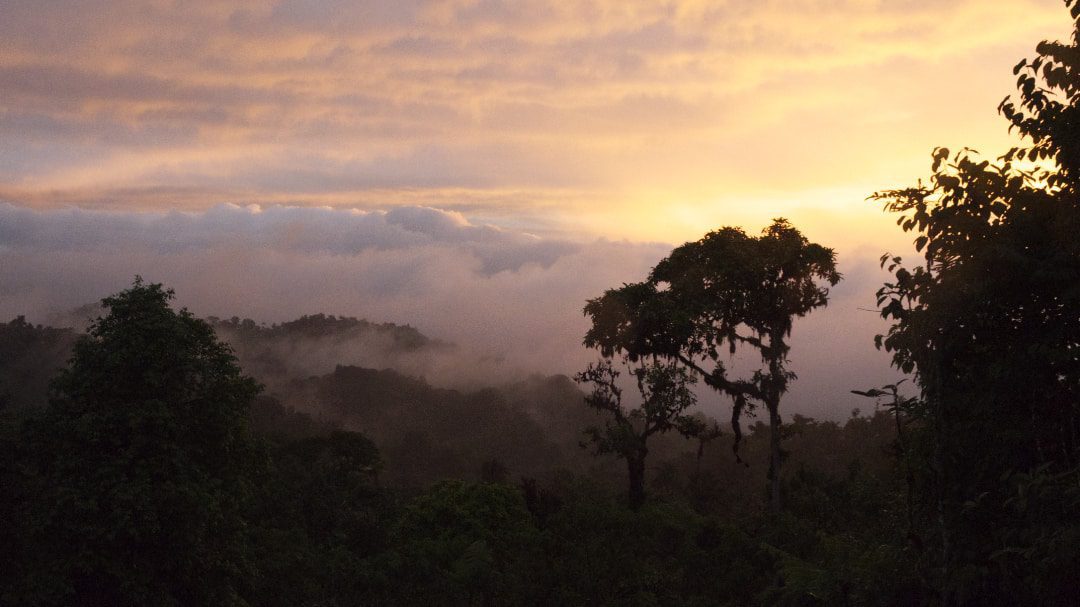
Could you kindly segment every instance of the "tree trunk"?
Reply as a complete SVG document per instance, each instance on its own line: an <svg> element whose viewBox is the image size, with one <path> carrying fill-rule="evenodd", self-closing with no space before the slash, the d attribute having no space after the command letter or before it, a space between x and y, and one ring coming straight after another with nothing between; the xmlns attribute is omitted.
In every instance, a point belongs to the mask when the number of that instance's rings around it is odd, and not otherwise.
<svg viewBox="0 0 1080 607"><path fill-rule="evenodd" d="M629 507L633 510L638 510L643 504L645 500L644 474L645 470L645 457L647 452L643 450L629 455L628 454L627 460L629 479L629 490L628 499Z"/></svg>
<svg viewBox="0 0 1080 607"><path fill-rule="evenodd" d="M778 402L771 402L766 404L769 410L770 428L770 454L768 474L769 486L769 509L771 513L778 514L781 509L780 484L781 452L781 418L778 411Z"/></svg>

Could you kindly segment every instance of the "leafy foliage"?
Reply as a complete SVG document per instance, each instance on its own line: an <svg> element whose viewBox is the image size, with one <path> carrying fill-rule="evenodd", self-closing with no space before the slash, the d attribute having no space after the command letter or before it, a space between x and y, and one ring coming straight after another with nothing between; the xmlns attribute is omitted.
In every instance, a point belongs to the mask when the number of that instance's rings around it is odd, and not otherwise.
<svg viewBox="0 0 1080 607"><path fill-rule="evenodd" d="M883 256L882 263L895 277L877 293L882 315L894 322L887 334L878 338L878 345L893 353L895 366L915 374L921 390L921 403L908 409L923 428L929 453L921 470L934 512L925 515L936 520L940 582L947 602L979 604L1018 604L1053 588L1076 590L1061 564L1075 557L1075 547L1038 565L1064 574L1053 585L1025 586L1009 571L993 567L989 555L1012 554L1012 537L1027 525L1016 520L1013 479L1036 475L1078 474L1080 411L1080 244L1075 236L1080 227L1077 119L1080 108L1080 22L1071 44L1042 42L1035 59L1017 64L1019 102L1006 99L998 109L1031 145L1012 149L995 162L979 159L973 151L934 150L931 183L877 194L904 230L914 232L923 263L910 269L897 257ZM1069 535L1079 520L1057 518L1060 531ZM1044 509L1059 499L1043 493L1049 503L1025 507ZM1075 19L1078 6L1069 1Z"/></svg>
<svg viewBox="0 0 1080 607"><path fill-rule="evenodd" d="M77 336L73 330L32 325L22 315L5 324L0 322L0 411L7 409L40 408L46 404L48 383L59 370L64 367Z"/></svg>
<svg viewBox="0 0 1080 607"><path fill-rule="evenodd" d="M228 348L216 340L210 327L187 312L169 308L172 292L137 279L131 288L101 302L107 312L76 345L70 369L64 370L54 383L55 395L42 415L26 424L26 449L29 453L20 481L34 508L17 512L24 525L19 548L24 551L22 563L35 571L8 588L5 599L24 604L235 604L242 603L249 566L245 553L243 511L250 493L250 474L256 461L245 424L248 404L259 390L255 382L243 376Z"/></svg>
<svg viewBox="0 0 1080 607"><path fill-rule="evenodd" d="M685 369L675 364L654 361L629 368L641 397L641 406L630 410L625 409L622 397L623 391L617 382L620 372L613 367L610 360L591 365L577 376L577 381L593 385L593 390L584 398L589 407L609 415L603 427L589 426L584 432L598 454L613 453L627 462L629 482L628 498L631 508L638 509L645 501L644 471L649 438L655 434L662 434L673 430L685 437L706 441L720 435L720 428L714 423L711 427L699 418L684 413L697 403L691 386L697 379Z"/></svg>
<svg viewBox="0 0 1080 607"><path fill-rule="evenodd" d="M412 605L531 604L538 591L533 566L538 563L539 534L520 492L508 486L493 484L468 484L458 481L446 481L436 485L406 506L394 528L394 548L385 556L387 572L394 585L386 589L387 603Z"/></svg>
<svg viewBox="0 0 1080 607"><path fill-rule="evenodd" d="M331 431L301 438L279 438L270 444L270 464L260 476L251 516L255 573L253 584L254 603L267 606L316 605L339 602L360 603L378 584L364 560L387 549L388 505L377 484L377 475L381 465L379 453L372 442L360 434L339 430Z"/></svg>
<svg viewBox="0 0 1080 607"><path fill-rule="evenodd" d="M632 362L644 358L660 358L683 365L698 374L708 386L733 398L732 424L736 456L741 436L741 413L761 403L768 409L774 444L769 469L773 510L779 510L780 426L779 401L794 376L786 367L792 321L827 303L828 289L821 282L834 286L840 279L833 250L810 242L784 219L777 219L758 237L749 237L741 229L728 227L710 233L700 240L679 246L653 269L647 281L607 291L603 296L589 301L583 311L593 322L583 342L608 357L622 353ZM721 358L723 348L733 355L739 346L750 346L760 355L763 366L749 377L732 378Z"/></svg>
<svg viewBox="0 0 1080 607"><path fill-rule="evenodd" d="M843 426L795 417L789 427L793 460L811 470L789 480L800 496L783 522L726 516L732 505L754 503L761 491L741 465L719 478L702 473L702 458L675 435L705 421L684 412L692 403L693 373L676 363L639 361L633 370L645 407L629 417L634 428L654 428L649 445L662 473L651 480L655 498L634 511L609 491L606 479L616 473L603 464L562 472L545 436L561 433L556 418L576 437L584 421L581 394L567 378L532 379L505 389L462 394L388 372L342 367L332 374L300 382L289 402L303 402L303 393L317 399L319 420L265 395L248 407L225 397L255 394L224 348L189 314L168 309L170 294L157 285L138 284L108 300L108 317L94 324L47 410L0 413L0 538L9 549L0 553L0 604L182 604L202 602L271 605L392 604L527 605L729 605L814 604L818 597L868 597L874 572L891 576L903 561L886 566L895 546L883 546L865 512L889 502L894 487L874 476L889 471L878 446L890 440L888 418L853 418ZM424 489L401 475L386 483L385 459L372 439L340 428L344 425L372 428L398 458L412 448L418 470L466 475L472 462L481 463L495 483L441 482ZM192 416L214 419L213 402L231 403L230 428L182 430ZM543 480L510 481L522 462L513 453L548 462ZM769 451L764 425L748 434L743 455L754 459ZM913 585L903 576L871 604L892 604ZM845 475L851 457L876 461L855 476ZM217 438L231 437L227 453L207 461ZM430 460L449 453L466 461L444 469ZM428 448L410 437L410 426L432 433ZM706 468L719 470L732 462L709 452ZM129 427L157 440L144 444ZM259 436L249 437L243 427L249 423ZM177 364L192 374L172 374ZM199 399L204 392L226 400Z"/></svg>

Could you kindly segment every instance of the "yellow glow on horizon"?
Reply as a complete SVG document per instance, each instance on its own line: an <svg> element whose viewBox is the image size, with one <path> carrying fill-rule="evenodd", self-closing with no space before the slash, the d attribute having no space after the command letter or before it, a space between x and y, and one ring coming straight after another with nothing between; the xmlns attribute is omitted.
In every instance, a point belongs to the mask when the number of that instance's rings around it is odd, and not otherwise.
<svg viewBox="0 0 1080 607"><path fill-rule="evenodd" d="M474 0L437 0L414 10L408 2L326 6L292 1L161 3L140 8L103 0L96 11L0 8L0 113L10 158L0 156L0 199L32 206L78 205L117 208L206 208L223 202L381 207L409 204L440 206L588 236L678 242L725 224L755 230L784 215L806 232L850 246L895 238L892 222L864 198L876 190L904 186L927 173L931 148L973 146L993 158L1012 144L994 107L1014 86L1010 67L1043 39L1064 39L1070 28L1068 13L1058 0L965 0L906 3L866 0L768 2L681 0L665 6L643 1L478 3Z"/></svg>

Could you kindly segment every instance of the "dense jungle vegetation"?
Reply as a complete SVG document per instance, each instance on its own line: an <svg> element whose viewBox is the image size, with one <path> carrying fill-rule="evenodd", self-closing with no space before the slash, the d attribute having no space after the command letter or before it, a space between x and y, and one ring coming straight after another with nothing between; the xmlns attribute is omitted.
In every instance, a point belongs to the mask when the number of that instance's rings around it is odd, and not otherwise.
<svg viewBox="0 0 1080 607"><path fill-rule="evenodd" d="M583 339L601 358L575 377L539 377L495 387L450 390L384 367L340 366L312 374L305 358L361 339L376 344L383 359L454 350L412 328L318 315L269 327L245 320L200 319L173 307L170 289L140 280L104 300L85 334L12 320L0 332L0 605L1075 605L1080 591L1080 211L1080 3L1066 1L1076 26L1072 41L1039 43L1035 57L1015 65L1018 93L998 109L1023 142L997 159L985 160L973 151L935 150L929 181L873 195L913 238L921 259L881 258L890 278L877 294L880 312L892 325L877 343L912 380L901 386L855 386L873 412L838 423L783 415L782 397L793 377L786 367L794 319L828 303L828 287L840 281L834 254L780 219L758 236L726 227L673 250L644 281L611 289L582 305L593 326ZM723 424L694 412L698 382L731 401L733 414ZM741 377L725 366L725 355L750 351L761 367Z"/></svg>

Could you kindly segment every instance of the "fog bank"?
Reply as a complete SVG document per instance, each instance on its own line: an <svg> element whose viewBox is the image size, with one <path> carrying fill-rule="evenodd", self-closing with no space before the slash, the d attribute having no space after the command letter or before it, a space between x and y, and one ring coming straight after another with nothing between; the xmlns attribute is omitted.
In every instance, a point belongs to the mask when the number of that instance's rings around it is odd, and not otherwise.
<svg viewBox="0 0 1080 607"><path fill-rule="evenodd" d="M413 326L429 337L454 344L454 358L432 357L426 367L412 359L402 371L424 375L437 384L502 383L533 373L574 373L596 355L580 346L587 323L581 312L584 301L622 283L642 280L652 266L672 249L672 244L545 237L474 222L460 213L425 207L402 207L381 211L279 206L266 207L222 205L203 212L113 212L72 209L39 211L0 203L0 320L23 314L35 322L72 323L68 311L126 287L136 274L176 289L178 302L200 316L245 317L268 323L290 320L305 314L324 313ZM795 324L791 368L799 375L785 404L786 412L833 418L845 417L853 406L873 406L847 391L896 380L883 354L875 351L871 339L884 328L873 309L873 293L883 278L875 261L881 250L840 251L840 267L846 279L833 289L829 307ZM338 344L341 350L367 366L402 366L401 361L380 361L376 351ZM314 373L334 364L300 346ZM712 413L726 416L727 403L709 395L702 403Z"/></svg>

